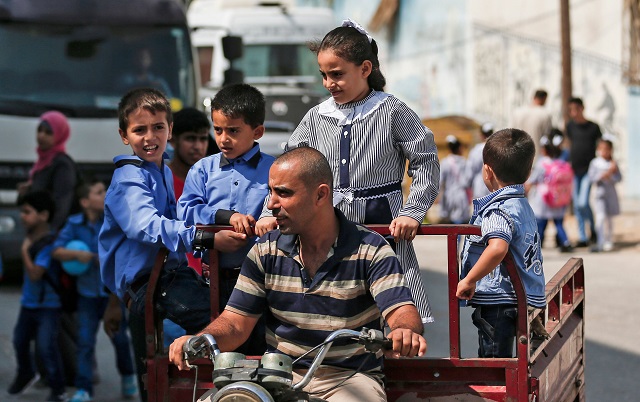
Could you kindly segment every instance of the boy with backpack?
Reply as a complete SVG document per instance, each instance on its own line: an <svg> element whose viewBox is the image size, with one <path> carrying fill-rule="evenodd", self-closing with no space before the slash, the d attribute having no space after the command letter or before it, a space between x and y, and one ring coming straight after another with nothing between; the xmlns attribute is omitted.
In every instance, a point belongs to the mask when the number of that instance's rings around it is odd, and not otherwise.
<svg viewBox="0 0 640 402"><path fill-rule="evenodd" d="M86 264L87 268L84 272L76 272L78 299L77 309L78 327L78 336L77 373L75 379L76 392L69 402L82 402L91 401L93 397L93 364L95 355L96 335L110 296L101 280L98 258L98 235L104 219L105 184L97 180L89 180L77 187L77 195L83 212L70 216L53 244L52 257L65 263L70 261ZM118 370L122 378L122 396L128 399L138 394L137 383L134 368L129 337L124 324L111 338L116 354ZM87 249L83 250L73 247L71 242L80 240L85 243Z"/></svg>
<svg viewBox="0 0 640 402"><path fill-rule="evenodd" d="M20 311L13 335L13 344L16 355L18 373L7 391L11 395L21 394L40 378L34 367L30 343L35 340L37 352L43 363L49 386L51 390L47 401L66 401L63 366L60 351L57 345L61 307L60 299L54 287L55 281L59 276L57 270L61 269L59 264L52 263L51 252L55 234L51 231L50 224L55 208L55 204L49 192L43 191L32 191L25 194L18 199L21 220L27 234L20 249L24 268L24 278Z"/></svg>
<svg viewBox="0 0 640 402"><path fill-rule="evenodd" d="M573 248L569 240L563 225L564 216L572 198L572 191L574 175L570 164L561 159L561 150L559 146L563 139L561 135L556 134L551 137L545 136L540 139L540 156L526 185L527 189L531 189L528 196L532 208L536 217L541 244L544 244L544 234L549 220L553 220L556 229L560 252L571 252Z"/></svg>

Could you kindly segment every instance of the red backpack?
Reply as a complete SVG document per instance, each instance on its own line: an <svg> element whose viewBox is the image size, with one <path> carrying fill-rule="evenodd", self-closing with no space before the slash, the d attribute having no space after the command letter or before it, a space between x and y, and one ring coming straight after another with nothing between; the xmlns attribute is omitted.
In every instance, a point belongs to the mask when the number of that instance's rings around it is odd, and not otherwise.
<svg viewBox="0 0 640 402"><path fill-rule="evenodd" d="M555 208L567 206L571 201L572 197L573 181L574 175L570 164L560 159L555 159L543 164L545 170L543 182L539 187L544 202L549 206Z"/></svg>

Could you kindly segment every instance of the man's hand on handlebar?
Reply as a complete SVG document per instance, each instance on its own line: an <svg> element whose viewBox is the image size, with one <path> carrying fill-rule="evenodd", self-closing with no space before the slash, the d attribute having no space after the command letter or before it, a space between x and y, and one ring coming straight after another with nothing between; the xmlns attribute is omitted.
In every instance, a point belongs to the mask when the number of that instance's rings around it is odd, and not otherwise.
<svg viewBox="0 0 640 402"><path fill-rule="evenodd" d="M398 328L388 333L387 338L391 340L393 344L392 349L385 352L385 357L391 358L423 356L427 350L427 343L425 338L409 329Z"/></svg>
<svg viewBox="0 0 640 402"><path fill-rule="evenodd" d="M174 340L169 349L169 358L170 362L175 364L179 370L186 370L191 369L187 363L184 359L184 353L183 349L184 345L193 335L186 335L181 337Z"/></svg>

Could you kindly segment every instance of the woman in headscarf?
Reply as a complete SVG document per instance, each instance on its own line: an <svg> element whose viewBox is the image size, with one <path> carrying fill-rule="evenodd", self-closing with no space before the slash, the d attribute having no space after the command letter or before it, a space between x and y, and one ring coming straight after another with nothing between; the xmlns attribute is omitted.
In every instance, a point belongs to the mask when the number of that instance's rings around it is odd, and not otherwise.
<svg viewBox="0 0 640 402"><path fill-rule="evenodd" d="M77 207L75 191L78 179L76 164L66 152L66 143L70 136L70 129L66 117L58 111L48 111L41 115L39 124L37 128L37 150L38 158L30 172L29 182L19 185L19 193L23 194L28 190L45 190L51 193L56 205L55 212L51 222L52 229L56 231L63 226L69 214L76 211Z"/></svg>

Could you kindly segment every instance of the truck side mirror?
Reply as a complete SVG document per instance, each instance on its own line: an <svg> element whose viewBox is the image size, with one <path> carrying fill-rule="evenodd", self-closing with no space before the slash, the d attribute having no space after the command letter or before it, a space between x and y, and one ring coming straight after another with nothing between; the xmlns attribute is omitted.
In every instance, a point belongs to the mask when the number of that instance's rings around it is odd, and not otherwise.
<svg viewBox="0 0 640 402"><path fill-rule="evenodd" d="M241 58L243 54L243 44L241 36L226 36L222 38L222 44L224 57L231 61Z"/></svg>

